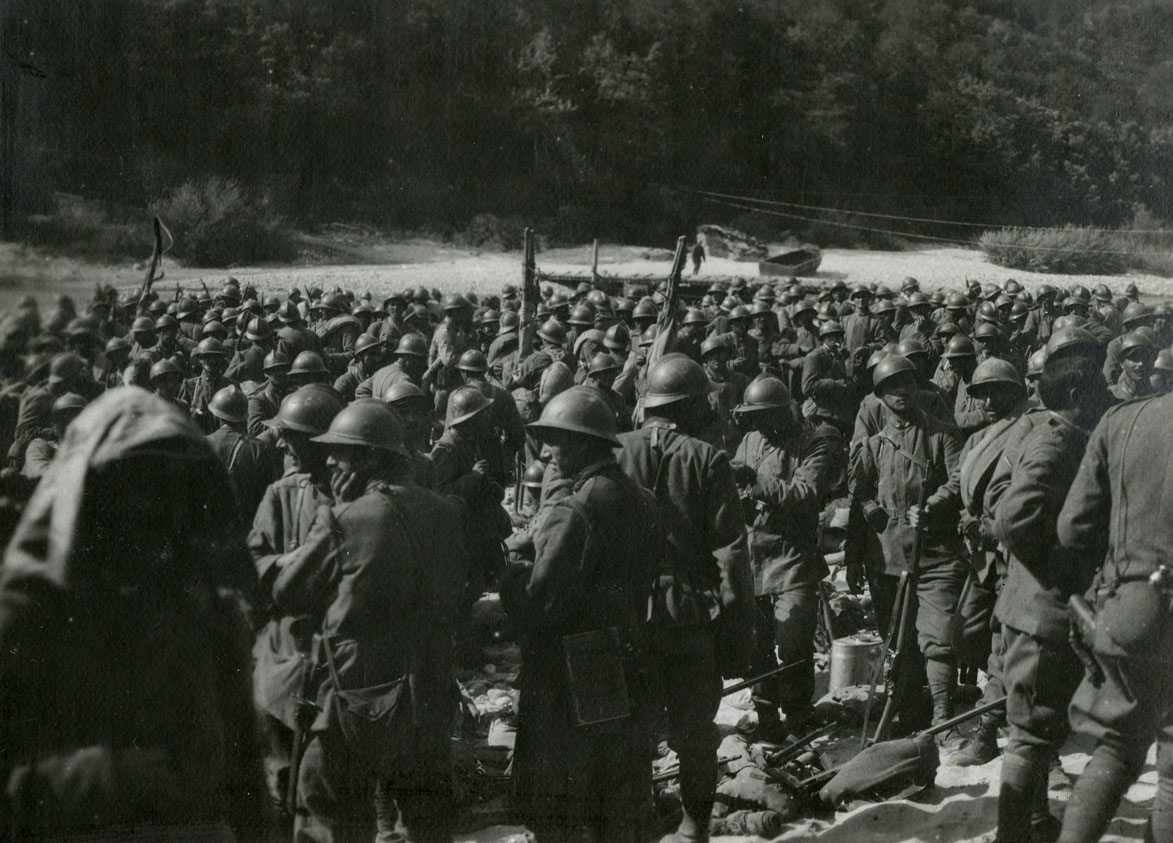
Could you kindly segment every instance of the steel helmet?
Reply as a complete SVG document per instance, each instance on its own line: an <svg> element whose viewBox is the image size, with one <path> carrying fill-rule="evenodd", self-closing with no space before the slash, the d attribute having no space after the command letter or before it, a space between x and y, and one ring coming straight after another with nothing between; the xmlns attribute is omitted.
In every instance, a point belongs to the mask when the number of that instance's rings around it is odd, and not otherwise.
<svg viewBox="0 0 1173 843"><path fill-rule="evenodd" d="M980 304L976 311L976 317L979 322L996 322L1000 319L997 308L993 301L985 301Z"/></svg>
<svg viewBox="0 0 1173 843"><path fill-rule="evenodd" d="M227 337L227 329L220 321L212 319L203 324L201 331L202 336L215 338L219 336Z"/></svg>
<svg viewBox="0 0 1173 843"><path fill-rule="evenodd" d="M974 338L977 339L987 340L993 338L997 338L1001 336L1001 331L999 327L996 323L982 321L976 328L974 332Z"/></svg>
<svg viewBox="0 0 1173 843"><path fill-rule="evenodd" d="M588 365L587 370L587 375L594 375L610 371L618 371L620 368L620 362L612 355L604 351L600 351L593 355Z"/></svg>
<svg viewBox="0 0 1173 843"><path fill-rule="evenodd" d="M958 326L951 321L946 320L939 325L936 332L939 337L951 338L960 332Z"/></svg>
<svg viewBox="0 0 1173 843"><path fill-rule="evenodd" d="M857 283L850 289L850 298L854 299L859 298L870 298L872 295L871 290L865 285L861 283Z"/></svg>
<svg viewBox="0 0 1173 843"><path fill-rule="evenodd" d="M1156 350L1156 346L1148 332L1142 328L1130 332L1123 337L1120 348L1122 356L1127 357L1130 351L1138 349L1155 354Z"/></svg>
<svg viewBox="0 0 1173 843"><path fill-rule="evenodd" d="M926 355L927 352L922 342L915 338L908 338L899 342L894 349L894 353L907 358L916 355Z"/></svg>
<svg viewBox="0 0 1173 843"><path fill-rule="evenodd" d="M323 296L321 303L321 308L328 311L341 313L346 311L347 307L346 298L340 293L332 292Z"/></svg>
<svg viewBox="0 0 1173 843"><path fill-rule="evenodd" d="M322 358L318 353L311 351L302 351L294 358L290 370L290 375L309 374L324 374L329 372Z"/></svg>
<svg viewBox="0 0 1173 843"><path fill-rule="evenodd" d="M816 307L814 303L807 299L803 299L795 304L792 314L792 318L797 318L800 314L816 312Z"/></svg>
<svg viewBox="0 0 1173 843"><path fill-rule="evenodd" d="M460 371L482 374L488 370L487 360L483 352L477 349L470 349L463 352L457 360L456 368Z"/></svg>
<svg viewBox="0 0 1173 843"><path fill-rule="evenodd" d="M1109 288L1105 284L1101 283L1095 287L1092 293L1092 297L1098 301L1107 302L1112 301L1113 295Z"/></svg>
<svg viewBox="0 0 1173 843"><path fill-rule="evenodd" d="M232 384L217 391L212 398L208 405L208 411L214 416L222 420L237 423L242 423L247 419L248 405L248 399L236 384Z"/></svg>
<svg viewBox="0 0 1173 843"><path fill-rule="evenodd" d="M736 321L748 321L751 317L751 312L749 308L743 305L738 305L731 310L728 316L728 320L731 322Z"/></svg>
<svg viewBox="0 0 1173 843"><path fill-rule="evenodd" d="M55 355L50 362L50 371L48 382L54 384L71 381L81 375L86 365L80 356L71 352L67 352Z"/></svg>
<svg viewBox="0 0 1173 843"><path fill-rule="evenodd" d="M337 445L363 446L385 451L408 455L403 443L402 429L398 417L386 404L373 400L359 400L347 406L334 416L326 432L314 437L312 441L324 444Z"/></svg>
<svg viewBox="0 0 1173 843"><path fill-rule="evenodd" d="M155 320L148 316L140 316L133 321L132 325L131 332L135 334L142 333L147 333L155 331Z"/></svg>
<svg viewBox="0 0 1173 843"><path fill-rule="evenodd" d="M1034 378L1041 376L1046 359L1047 353L1045 347L1041 347L1032 353L1028 359L1026 376L1028 380Z"/></svg>
<svg viewBox="0 0 1173 843"><path fill-rule="evenodd" d="M633 319L654 318L658 317L658 310L653 301L649 298L642 298L635 306L632 312Z"/></svg>
<svg viewBox="0 0 1173 843"><path fill-rule="evenodd" d="M768 285L763 285L758 288L753 297L755 301L772 302L775 300L775 294L773 288Z"/></svg>
<svg viewBox="0 0 1173 843"><path fill-rule="evenodd" d="M501 317L498 311L492 308L488 308L482 313L479 322L483 325L490 325L499 324L501 320Z"/></svg>
<svg viewBox="0 0 1173 843"><path fill-rule="evenodd" d="M914 364L906 358L897 354L889 354L877 363L872 373L873 391L878 390L882 383L899 375L907 373L912 375L914 379L919 375Z"/></svg>
<svg viewBox="0 0 1173 843"><path fill-rule="evenodd" d="M523 487L540 489L543 485L543 481L546 468L545 464L539 461L534 461L527 466L523 475L522 482Z"/></svg>
<svg viewBox="0 0 1173 843"><path fill-rule="evenodd" d="M1152 308L1138 302L1130 302L1124 309L1121 316L1122 324L1128 326L1133 323L1140 322L1152 316L1154 312Z"/></svg>
<svg viewBox="0 0 1173 843"><path fill-rule="evenodd" d="M1089 304L1086 300L1078 296L1071 295L1065 298L1062 303L1062 307L1065 309L1077 307L1085 307Z"/></svg>
<svg viewBox="0 0 1173 843"><path fill-rule="evenodd" d="M976 368L972 376L970 385L971 391L976 388L1001 383L1012 385L1021 389L1025 390L1022 379L1017 370L1011 363L1001 358L993 357L981 362Z"/></svg>
<svg viewBox="0 0 1173 843"><path fill-rule="evenodd" d="M1013 296L1023 291L1023 286L1016 280L1011 278L1006 281L1004 288L1006 293Z"/></svg>
<svg viewBox="0 0 1173 843"><path fill-rule="evenodd" d="M247 324L245 337L252 341L262 341L268 339L272 336L273 332L272 328L266 320L259 318L252 318Z"/></svg>
<svg viewBox="0 0 1173 843"><path fill-rule="evenodd" d="M897 309L895 305L889 298L884 298L878 300L872 307L872 312L876 314L893 312Z"/></svg>
<svg viewBox="0 0 1173 843"><path fill-rule="evenodd" d="M1061 356L1069 356L1081 353L1097 353L1098 345L1093 335L1084 328L1069 325L1056 330L1048 340L1046 346L1047 360L1056 359Z"/></svg>
<svg viewBox="0 0 1173 843"><path fill-rule="evenodd" d="M702 360L710 354L718 351L731 352L732 350L725 336L723 335L717 335L706 338L701 345L700 352Z"/></svg>
<svg viewBox="0 0 1173 843"><path fill-rule="evenodd" d="M541 325L538 331L538 336L545 341L555 345L565 345L567 337L566 331L561 322L554 318L550 318Z"/></svg>
<svg viewBox="0 0 1173 843"><path fill-rule="evenodd" d="M423 391L419 387L407 380L400 380L387 387L383 392L382 399L389 404L394 404L402 402L416 400L428 402L430 406L430 401Z"/></svg>
<svg viewBox="0 0 1173 843"><path fill-rule="evenodd" d="M278 370L287 372L290 368L291 363L287 355L275 349L264 356L262 368L264 372L276 371Z"/></svg>
<svg viewBox="0 0 1173 843"><path fill-rule="evenodd" d="M75 415L85 408L87 403L85 398L79 394L71 392L67 392L55 399L51 407L51 415L55 416L68 415Z"/></svg>
<svg viewBox="0 0 1173 843"><path fill-rule="evenodd" d="M1029 314L1030 308L1026 302L1020 301L1015 301L1011 308L1010 315L1010 319L1017 322L1025 320Z"/></svg>
<svg viewBox="0 0 1173 843"><path fill-rule="evenodd" d="M976 349L972 341L966 336L960 334L950 339L942 356L946 358L967 357L972 357L976 356Z"/></svg>
<svg viewBox="0 0 1173 843"><path fill-rule="evenodd" d="M369 301L360 301L355 304L351 310L351 315L357 318L366 315L373 316L375 310Z"/></svg>
<svg viewBox="0 0 1173 843"><path fill-rule="evenodd" d="M610 299L605 291L597 289L593 289L587 294L586 301L595 306L596 308L610 305Z"/></svg>
<svg viewBox="0 0 1173 843"><path fill-rule="evenodd" d="M177 309L177 314L180 319L196 314L199 309L199 304L197 300L191 296L187 296L181 300Z"/></svg>
<svg viewBox="0 0 1173 843"><path fill-rule="evenodd" d="M206 337L198 343L192 355L197 358L206 357L222 357L226 356L221 342L214 337Z"/></svg>
<svg viewBox="0 0 1173 843"><path fill-rule="evenodd" d="M772 377L762 377L751 382L744 391L742 403L736 407L735 411L740 413L782 408L791 406L792 397L789 391L779 379Z"/></svg>
<svg viewBox="0 0 1173 843"><path fill-rule="evenodd" d="M163 358L152 365L149 371L148 381L153 381L157 378L170 374L182 377L183 372L177 363L172 358Z"/></svg>
<svg viewBox="0 0 1173 843"><path fill-rule="evenodd" d="M945 307L950 310L964 310L968 309L968 301L965 296L957 292L953 292L948 295L945 300Z"/></svg>
<svg viewBox="0 0 1173 843"><path fill-rule="evenodd" d="M353 353L355 358L368 352L380 349L385 345L385 340L380 339L370 334L363 334L356 340Z"/></svg>
<svg viewBox="0 0 1173 843"><path fill-rule="evenodd" d="M1008 309L1012 307L1014 302L1013 298L1004 294L1000 294L993 302L996 310L1000 311L1004 309Z"/></svg>
<svg viewBox="0 0 1173 843"><path fill-rule="evenodd" d="M576 337L573 346L573 351L576 356L580 354L582 348L587 342L592 342L598 345L602 345L604 336L603 332L595 328L589 328Z"/></svg>
<svg viewBox="0 0 1173 843"><path fill-rule="evenodd" d="M709 319L702 310L695 308L688 308L682 324L685 325L708 325Z"/></svg>
<svg viewBox="0 0 1173 843"><path fill-rule="evenodd" d="M292 301L288 301L280 307L278 314L278 320L285 324L289 324L301 320L301 314L296 304Z"/></svg>
<svg viewBox="0 0 1173 843"><path fill-rule="evenodd" d="M569 298L565 293L557 292L548 299L549 308L553 311L564 309L569 310L570 302Z"/></svg>
<svg viewBox="0 0 1173 843"><path fill-rule="evenodd" d="M625 296L618 302L615 308L618 313L633 313L636 303L634 299Z"/></svg>
<svg viewBox="0 0 1173 843"><path fill-rule="evenodd" d="M818 320L823 321L833 320L838 314L833 302L827 300L822 302L818 305L817 312L817 316Z"/></svg>
<svg viewBox="0 0 1173 843"><path fill-rule="evenodd" d="M834 320L828 320L819 328L819 337L821 338L832 335L843 335L844 331L843 326L838 322Z"/></svg>
<svg viewBox="0 0 1173 843"><path fill-rule="evenodd" d="M460 424L473 418L489 407L493 402L478 386L469 384L458 388L450 393L448 401L446 424L450 426Z"/></svg>
<svg viewBox="0 0 1173 843"><path fill-rule="evenodd" d="M683 355L673 354L662 358L648 376L644 405L647 409L707 395L716 390L699 363Z"/></svg>
<svg viewBox="0 0 1173 843"><path fill-rule="evenodd" d="M616 415L598 389L590 386L575 386L558 393L545 406L538 421L530 423L527 427L534 430L540 438L545 430L560 430L590 436L616 446L621 445L616 434Z"/></svg>
<svg viewBox="0 0 1173 843"><path fill-rule="evenodd" d="M517 331L520 322L520 318L516 311L507 310L502 313L500 317L497 335L500 336Z"/></svg>
<svg viewBox="0 0 1173 843"><path fill-rule="evenodd" d="M649 347L653 344L658 333L658 326L654 323L649 325L641 334L638 343L639 347Z"/></svg>
<svg viewBox="0 0 1173 843"><path fill-rule="evenodd" d="M865 369L867 372L871 372L877 364L892 353L883 348L875 350L870 354L866 362Z"/></svg>
<svg viewBox="0 0 1173 843"><path fill-rule="evenodd" d="M130 345L124 337L113 337L105 344L105 351L107 355L121 351L129 351Z"/></svg>
<svg viewBox="0 0 1173 843"><path fill-rule="evenodd" d="M95 333L95 325L92 319L85 317L76 317L70 321L66 327L66 334L72 337L88 337L92 339Z"/></svg>
<svg viewBox="0 0 1173 843"><path fill-rule="evenodd" d="M907 301L907 305L910 309L922 307L927 308L931 305L928 296L918 290L909 294Z"/></svg>
<svg viewBox="0 0 1173 843"><path fill-rule="evenodd" d="M616 351L627 351L630 344L630 334L625 325L618 323L607 328L604 334L603 345L609 349Z"/></svg>
<svg viewBox="0 0 1173 843"><path fill-rule="evenodd" d="M751 317L756 318L760 316L766 316L773 317L776 322L776 317L772 308L768 302L761 300L757 300L750 309Z"/></svg>
<svg viewBox="0 0 1173 843"><path fill-rule="evenodd" d="M736 295L728 294L721 302L719 306L721 310L728 312L739 306L742 303Z"/></svg>
<svg viewBox="0 0 1173 843"><path fill-rule="evenodd" d="M1036 290L1036 297L1040 300L1045 297L1056 296L1058 291L1055 288L1048 284L1043 284Z"/></svg>
<svg viewBox="0 0 1173 843"><path fill-rule="evenodd" d="M1023 290L1016 295L1016 300L1029 306L1033 306L1035 299L1029 291Z"/></svg>
<svg viewBox="0 0 1173 843"><path fill-rule="evenodd" d="M405 334L400 338L394 353L397 356L405 356L427 357L428 351L427 342L424 336L418 333L413 332Z"/></svg>
<svg viewBox="0 0 1173 843"><path fill-rule="evenodd" d="M1169 349L1161 349L1157 356L1152 368L1166 372L1173 372L1173 352Z"/></svg>
<svg viewBox="0 0 1173 843"><path fill-rule="evenodd" d="M593 306L587 303L583 303L574 307L571 312L568 321L570 325L583 326L590 326L594 324L595 318L595 310Z"/></svg>

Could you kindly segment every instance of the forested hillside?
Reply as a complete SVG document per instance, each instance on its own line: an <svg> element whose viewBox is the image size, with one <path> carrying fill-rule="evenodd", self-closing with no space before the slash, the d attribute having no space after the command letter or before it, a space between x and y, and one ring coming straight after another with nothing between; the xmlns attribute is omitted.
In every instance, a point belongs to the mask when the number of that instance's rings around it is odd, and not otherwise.
<svg viewBox="0 0 1173 843"><path fill-rule="evenodd" d="M929 0L284 0L5 0L3 14L3 225L44 207L54 190L146 208L191 181L196 190L212 175L236 181L255 208L303 224L342 219L384 226L460 229L478 212L522 219L561 237L662 237L696 223L738 214L673 188L688 186L840 208L1003 224L1124 224L1143 206L1162 221L1173 217L1173 1L1109 2L1101 0L981 0L967 5Z"/></svg>

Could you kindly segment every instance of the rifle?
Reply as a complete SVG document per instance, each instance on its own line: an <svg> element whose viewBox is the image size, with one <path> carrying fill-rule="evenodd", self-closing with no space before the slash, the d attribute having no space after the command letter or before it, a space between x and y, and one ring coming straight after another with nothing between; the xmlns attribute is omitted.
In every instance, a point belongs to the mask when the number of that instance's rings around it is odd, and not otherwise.
<svg viewBox="0 0 1173 843"><path fill-rule="evenodd" d="M757 676L747 679L723 689L721 696L725 697L744 689L752 686L764 680L780 674L806 663L808 659L803 659L796 662L776 667Z"/></svg>
<svg viewBox="0 0 1173 843"><path fill-rule="evenodd" d="M298 657L303 660L303 676L299 695L297 699L298 706L295 716L295 727L290 759L289 777L286 786L286 808L290 816L295 816L297 811L297 796L301 762L308 741L306 739L308 735L307 720L309 716L307 709L316 709L316 704L307 698L311 689L314 670L314 666L305 652Z"/></svg>
<svg viewBox="0 0 1173 843"><path fill-rule="evenodd" d="M521 504L521 499L524 492L523 482L525 470L524 457L523 452L518 452L516 456L515 465L516 476L515 485L514 510L514 514L520 514Z"/></svg>
<svg viewBox="0 0 1173 843"><path fill-rule="evenodd" d="M164 275L155 276L163 253L162 240L162 233L163 227L159 216L155 216L153 222L154 244L149 266L140 291L140 295L138 300L140 305L149 297L153 283Z"/></svg>
<svg viewBox="0 0 1173 843"><path fill-rule="evenodd" d="M537 327L536 322L536 312L540 294L536 275L534 234L532 229L526 228L524 238L524 246L522 268L521 307L519 318L518 343L518 366L531 352Z"/></svg>
<svg viewBox="0 0 1173 843"><path fill-rule="evenodd" d="M896 680L899 674L906 670L905 665L909 657L909 637L912 627L913 607L916 595L923 541L924 527L919 525L915 532L911 557L901 607L896 647L892 657L892 665L889 676L890 688L873 741L878 742L882 740L895 712L896 695ZM926 481L922 480L918 498L918 509L923 511L928 497L928 486Z"/></svg>

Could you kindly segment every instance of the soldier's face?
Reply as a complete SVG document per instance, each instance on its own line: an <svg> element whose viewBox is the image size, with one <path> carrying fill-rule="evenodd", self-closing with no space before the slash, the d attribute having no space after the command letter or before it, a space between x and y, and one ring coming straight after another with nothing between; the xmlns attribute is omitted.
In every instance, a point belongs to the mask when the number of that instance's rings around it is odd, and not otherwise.
<svg viewBox="0 0 1173 843"><path fill-rule="evenodd" d="M703 361L703 366L707 374L712 378L723 378L726 372L727 364L728 361L726 355L713 353L705 357Z"/></svg>
<svg viewBox="0 0 1173 843"><path fill-rule="evenodd" d="M541 459L545 462L551 462L556 466L563 477L573 477L583 466L583 437L570 435L562 431L550 430L544 433Z"/></svg>
<svg viewBox="0 0 1173 843"><path fill-rule="evenodd" d="M1132 380L1143 378L1147 374L1148 366L1148 362L1146 358L1140 355L1128 355L1122 362L1122 367Z"/></svg>
<svg viewBox="0 0 1173 843"><path fill-rule="evenodd" d="M887 408L899 414L910 412L914 406L918 390L915 378L911 373L904 373L888 379L881 384L878 395Z"/></svg>

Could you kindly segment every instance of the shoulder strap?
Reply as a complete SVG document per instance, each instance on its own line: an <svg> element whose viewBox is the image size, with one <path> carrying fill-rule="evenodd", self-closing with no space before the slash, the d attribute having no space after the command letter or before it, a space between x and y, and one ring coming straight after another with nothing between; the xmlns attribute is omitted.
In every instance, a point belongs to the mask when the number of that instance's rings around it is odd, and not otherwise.
<svg viewBox="0 0 1173 843"><path fill-rule="evenodd" d="M242 449L245 442L245 437L239 436L234 445L227 466L227 472L231 475L232 472L239 454Z"/></svg>

